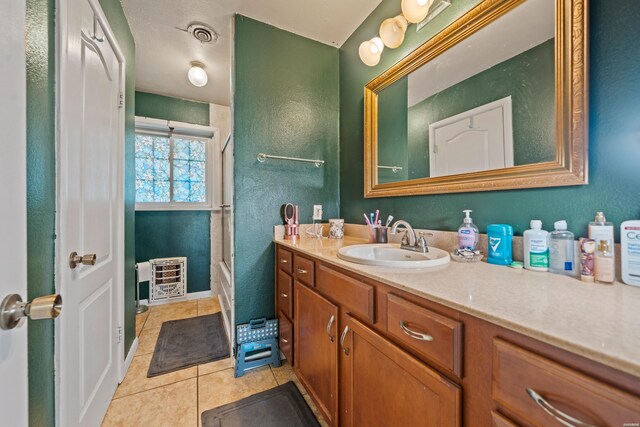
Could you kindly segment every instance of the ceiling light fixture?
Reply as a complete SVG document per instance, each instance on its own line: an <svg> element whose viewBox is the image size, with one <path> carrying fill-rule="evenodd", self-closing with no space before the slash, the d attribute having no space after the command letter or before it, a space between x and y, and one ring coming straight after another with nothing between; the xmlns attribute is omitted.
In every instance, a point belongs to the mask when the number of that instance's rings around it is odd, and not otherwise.
<svg viewBox="0 0 640 427"><path fill-rule="evenodd" d="M361 59L366 65L370 66L374 66L379 63L384 46L383 41L379 37L375 37L370 40L362 43L359 48L359 55Z"/></svg>
<svg viewBox="0 0 640 427"><path fill-rule="evenodd" d="M208 81L208 77L203 64L199 62L191 62L191 67L188 72L188 78L191 84L197 87L202 87L206 85Z"/></svg>
<svg viewBox="0 0 640 427"><path fill-rule="evenodd" d="M396 48L400 46L404 40L405 34L408 24L406 19L402 14L393 18L389 18L383 21L379 31L380 37L386 47L392 48Z"/></svg>

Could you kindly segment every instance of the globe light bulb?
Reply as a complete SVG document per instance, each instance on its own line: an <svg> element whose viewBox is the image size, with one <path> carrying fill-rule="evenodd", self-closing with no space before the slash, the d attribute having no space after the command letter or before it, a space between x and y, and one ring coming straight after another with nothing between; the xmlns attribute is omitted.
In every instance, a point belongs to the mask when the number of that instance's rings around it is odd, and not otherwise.
<svg viewBox="0 0 640 427"><path fill-rule="evenodd" d="M403 15L399 15L393 18L389 18L383 21L380 27L380 37L386 47L393 48L399 47L403 42L408 24L406 19Z"/></svg>
<svg viewBox="0 0 640 427"><path fill-rule="evenodd" d="M208 81L208 77L203 65L203 64L196 62L192 62L191 67L188 72L188 78L191 84L197 87L202 87L206 85Z"/></svg>
<svg viewBox="0 0 640 427"><path fill-rule="evenodd" d="M382 52L384 48L384 43L379 37L375 37L368 41L361 43L359 50L359 55L363 63L369 66L374 66L378 64L380 60Z"/></svg>
<svg viewBox="0 0 640 427"><path fill-rule="evenodd" d="M429 13L429 9L433 1L431 0L402 0L401 5L402 13L409 23L418 23L425 19Z"/></svg>

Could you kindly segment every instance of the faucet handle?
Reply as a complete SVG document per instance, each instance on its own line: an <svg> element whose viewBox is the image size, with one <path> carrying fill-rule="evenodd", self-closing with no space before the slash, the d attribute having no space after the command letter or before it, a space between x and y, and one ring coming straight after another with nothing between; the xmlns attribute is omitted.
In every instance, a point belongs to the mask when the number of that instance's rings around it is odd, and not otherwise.
<svg viewBox="0 0 640 427"><path fill-rule="evenodd" d="M404 245L409 245L409 243L408 230L405 229L401 239L401 245L406 246Z"/></svg>
<svg viewBox="0 0 640 427"><path fill-rule="evenodd" d="M420 231L422 232L419 232L419 237L417 242L417 246L420 248L421 252L426 253L429 251L427 241L425 236L429 236L432 237L433 235L432 233L428 233L424 232Z"/></svg>

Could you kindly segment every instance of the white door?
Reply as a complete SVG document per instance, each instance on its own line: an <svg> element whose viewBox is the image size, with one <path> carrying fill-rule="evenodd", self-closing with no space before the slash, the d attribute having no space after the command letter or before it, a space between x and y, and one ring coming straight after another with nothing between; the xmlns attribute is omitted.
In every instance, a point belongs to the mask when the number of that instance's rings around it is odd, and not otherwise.
<svg viewBox="0 0 640 427"><path fill-rule="evenodd" d="M233 179L234 147L232 135L229 133L222 148L222 157L221 161L222 169L222 201L221 210L223 262L220 264L221 276L221 296L222 308L227 324L227 332L230 339L230 346L232 349L235 345L234 331L235 325L235 311L234 268L233 259L234 255L233 240Z"/></svg>
<svg viewBox="0 0 640 427"><path fill-rule="evenodd" d="M434 123L429 126L430 133L429 142L430 176L434 177L497 169L513 166L513 144L511 114L511 98L507 97Z"/></svg>
<svg viewBox="0 0 640 427"><path fill-rule="evenodd" d="M122 179L121 175L122 155L121 146L124 132L123 109L119 107L123 78L124 62L103 14L95 0L70 1L61 1L60 121L59 180L59 247L58 254L59 288L65 299L65 309L60 318L57 341L57 351L60 362L59 380L60 392L59 425L67 427L80 426L99 426L105 414L118 383L122 351L119 331L123 290L122 259ZM79 265L73 268L68 258L73 251L82 256L95 254L95 265Z"/></svg>
<svg viewBox="0 0 640 427"><path fill-rule="evenodd" d="M2 57L0 65L0 127L2 134L0 141L2 152L0 156L0 268L2 275L0 282L0 302L9 294L17 293L24 299L27 295L26 202L26 110L25 23L25 0L13 0L2 3L0 17L0 50ZM2 420L0 424L8 426L28 426L27 360L27 323L21 326L11 330L0 330L0 416Z"/></svg>

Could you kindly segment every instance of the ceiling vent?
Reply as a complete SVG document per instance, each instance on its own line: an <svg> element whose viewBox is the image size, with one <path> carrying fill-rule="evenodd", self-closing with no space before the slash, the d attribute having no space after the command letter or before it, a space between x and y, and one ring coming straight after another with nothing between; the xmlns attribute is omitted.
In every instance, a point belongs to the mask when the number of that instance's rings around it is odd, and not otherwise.
<svg viewBox="0 0 640 427"><path fill-rule="evenodd" d="M176 28L180 30L188 33L198 41L203 44L207 43L214 43L218 41L219 35L214 29L206 24L198 22L192 22L186 29L180 28Z"/></svg>

